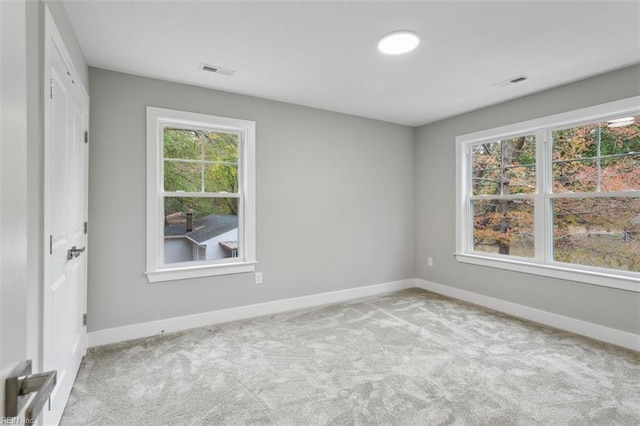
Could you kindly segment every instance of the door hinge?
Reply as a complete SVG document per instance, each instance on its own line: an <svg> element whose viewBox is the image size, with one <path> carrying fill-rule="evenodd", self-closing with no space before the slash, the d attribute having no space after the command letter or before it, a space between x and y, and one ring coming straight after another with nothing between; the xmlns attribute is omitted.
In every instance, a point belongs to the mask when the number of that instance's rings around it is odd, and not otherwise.
<svg viewBox="0 0 640 426"><path fill-rule="evenodd" d="M83 326L86 326L87 324L87 315L88 314L84 313L82 318L83 324Z"/></svg>
<svg viewBox="0 0 640 426"><path fill-rule="evenodd" d="M84 143L88 143L89 141L89 135L88 131L85 131L84 134Z"/></svg>
<svg viewBox="0 0 640 426"><path fill-rule="evenodd" d="M50 79L50 99L53 99L53 79Z"/></svg>
<svg viewBox="0 0 640 426"><path fill-rule="evenodd" d="M87 234L88 232L88 222L84 222L84 234Z"/></svg>
<svg viewBox="0 0 640 426"><path fill-rule="evenodd" d="M52 254L53 237L51 234L50 237L49 242L50 254Z"/></svg>

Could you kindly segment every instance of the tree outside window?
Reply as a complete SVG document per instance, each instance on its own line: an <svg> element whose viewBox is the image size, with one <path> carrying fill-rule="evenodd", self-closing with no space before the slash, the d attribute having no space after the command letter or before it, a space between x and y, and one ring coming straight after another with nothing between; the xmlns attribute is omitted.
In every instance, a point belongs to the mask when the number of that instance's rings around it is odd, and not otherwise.
<svg viewBox="0 0 640 426"><path fill-rule="evenodd" d="M471 214L468 218L472 223L472 251L521 258L535 258L537 245L544 245L545 241L536 241L536 226L544 229L550 236L543 260L591 267L640 272L640 115L630 115L560 128L550 128L542 132L469 144L470 167L468 200ZM539 135L546 135L547 143L546 149L537 149L537 145L544 143ZM536 209L536 203L540 203L543 209Z"/></svg>

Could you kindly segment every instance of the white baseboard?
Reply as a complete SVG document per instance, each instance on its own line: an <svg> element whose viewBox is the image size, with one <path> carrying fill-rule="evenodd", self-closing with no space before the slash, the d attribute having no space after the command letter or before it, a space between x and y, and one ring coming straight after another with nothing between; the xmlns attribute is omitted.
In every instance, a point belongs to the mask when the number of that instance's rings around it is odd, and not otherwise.
<svg viewBox="0 0 640 426"><path fill-rule="evenodd" d="M299 309L340 302L417 287L436 293L482 306L525 319L630 349L640 351L640 335L635 334L576 319L503 300L420 279L404 280L360 287L344 290L324 293L208 312L89 332L87 336L89 348L98 346L215 324L267 315Z"/></svg>
<svg viewBox="0 0 640 426"><path fill-rule="evenodd" d="M518 317L584 336L630 349L640 352L640 335L635 334L576 319L491 297L420 279L416 279L416 287L482 306Z"/></svg>
<svg viewBox="0 0 640 426"><path fill-rule="evenodd" d="M220 310L191 315L172 318L96 331L88 333L88 347L92 347L173 332L215 324L261 316L310 307L334 303L392 292L415 287L415 279L404 280L353 288L349 289L263 303Z"/></svg>

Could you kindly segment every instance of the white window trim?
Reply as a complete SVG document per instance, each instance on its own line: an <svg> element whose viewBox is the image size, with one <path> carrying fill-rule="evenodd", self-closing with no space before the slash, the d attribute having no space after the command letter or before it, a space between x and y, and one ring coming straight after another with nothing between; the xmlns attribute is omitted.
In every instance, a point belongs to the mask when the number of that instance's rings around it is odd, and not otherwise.
<svg viewBox="0 0 640 426"><path fill-rule="evenodd" d="M551 237L548 230L540 226L541 220L536 220L535 227L536 249L535 258L531 259L487 253L473 252L471 248L473 230L468 220L470 207L466 200L467 194L470 184L468 171L470 166L466 148L471 144L491 140L501 139L524 134L535 134L538 141L546 141L548 136L546 129L550 127L561 127L587 121L595 121L615 115L636 112L640 109L640 95L621 100L496 128L476 132L456 137L456 259L460 262L555 278L620 289L640 293L640 273L553 262L543 262L541 253ZM536 200L544 200L545 195L542 190L535 195L527 195L523 198L535 198L535 217L546 217L545 221L549 220L550 213L544 213L544 203ZM538 174L548 173L548 167L545 160L544 164L538 164ZM544 150L544 143L537 143L537 150ZM539 152L537 158L542 158L543 152Z"/></svg>
<svg viewBox="0 0 640 426"><path fill-rule="evenodd" d="M230 274L254 272L256 266L255 187L255 122L251 121L147 106L147 249L146 274L149 282L158 282ZM214 127L218 129L240 132L243 136L243 145L240 151L242 156L239 183L241 189L240 206L241 214L239 218L242 222L239 231L240 246L244 249L241 256L213 264L198 263L186 265L182 263L169 266L163 264L161 257L164 253L160 246L164 243L163 216L163 187L160 164L163 159L163 132L165 123L176 125L182 124L188 127Z"/></svg>

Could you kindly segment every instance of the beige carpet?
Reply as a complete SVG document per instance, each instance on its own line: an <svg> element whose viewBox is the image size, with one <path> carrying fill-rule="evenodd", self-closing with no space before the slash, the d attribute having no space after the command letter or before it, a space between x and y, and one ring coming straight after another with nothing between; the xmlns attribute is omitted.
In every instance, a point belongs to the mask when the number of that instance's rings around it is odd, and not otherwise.
<svg viewBox="0 0 640 426"><path fill-rule="evenodd" d="M640 354L520 320L417 289L374 298L219 325L92 349L84 360L62 420L62 425L242 425L246 424L321 425L640 425Z"/></svg>

